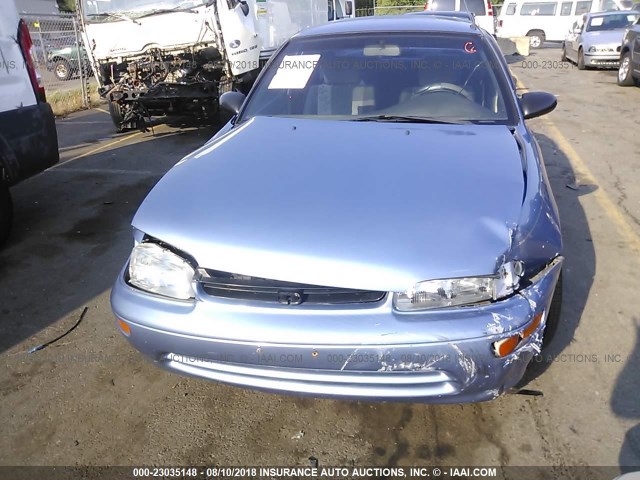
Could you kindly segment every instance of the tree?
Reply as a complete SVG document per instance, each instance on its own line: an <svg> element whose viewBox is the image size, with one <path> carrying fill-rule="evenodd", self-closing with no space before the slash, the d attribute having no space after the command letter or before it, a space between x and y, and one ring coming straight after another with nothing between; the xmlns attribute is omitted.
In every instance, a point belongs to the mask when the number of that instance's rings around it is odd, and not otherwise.
<svg viewBox="0 0 640 480"><path fill-rule="evenodd" d="M76 10L76 5L75 0L56 0L58 5L59 10L62 12L75 12Z"/></svg>

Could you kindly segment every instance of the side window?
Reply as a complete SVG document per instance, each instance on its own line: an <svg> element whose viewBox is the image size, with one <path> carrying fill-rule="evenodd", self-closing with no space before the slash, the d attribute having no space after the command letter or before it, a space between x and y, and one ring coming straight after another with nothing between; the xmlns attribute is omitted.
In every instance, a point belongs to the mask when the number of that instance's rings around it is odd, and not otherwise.
<svg viewBox="0 0 640 480"><path fill-rule="evenodd" d="M582 15L582 14L590 12L592 4L591 0L586 1L584 0L582 1L578 1L576 6L575 15Z"/></svg>
<svg viewBox="0 0 640 480"><path fill-rule="evenodd" d="M506 10L505 14L508 15L514 15L516 11L516 4L514 3L509 3L506 8Z"/></svg>
<svg viewBox="0 0 640 480"><path fill-rule="evenodd" d="M486 12L487 4L485 0L461 0L460 5L460 10L467 10L473 13L477 16L483 16L487 14Z"/></svg>
<svg viewBox="0 0 640 480"><path fill-rule="evenodd" d="M573 2L562 2L560 15L563 16L567 16L571 15L572 5L573 7Z"/></svg>
<svg viewBox="0 0 640 480"><path fill-rule="evenodd" d="M530 15L551 16L555 15L557 3L544 2L527 2L522 5L520 13L522 15Z"/></svg>
<svg viewBox="0 0 640 480"><path fill-rule="evenodd" d="M611 0L600 0L598 7L598 11L619 10L619 9L615 1Z"/></svg>
<svg viewBox="0 0 640 480"><path fill-rule="evenodd" d="M331 21L335 20L335 15L333 5L333 0L328 0L328 20Z"/></svg>
<svg viewBox="0 0 640 480"><path fill-rule="evenodd" d="M439 11L455 11L455 0L435 0L429 4L429 9Z"/></svg>

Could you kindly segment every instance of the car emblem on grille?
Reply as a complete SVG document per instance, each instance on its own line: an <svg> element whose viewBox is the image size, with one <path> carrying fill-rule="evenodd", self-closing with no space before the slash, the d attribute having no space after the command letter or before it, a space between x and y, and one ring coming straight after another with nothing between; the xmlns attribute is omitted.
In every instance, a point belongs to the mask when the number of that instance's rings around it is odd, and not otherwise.
<svg viewBox="0 0 640 480"><path fill-rule="evenodd" d="M286 305L298 305L302 303L302 291L278 291L278 303Z"/></svg>

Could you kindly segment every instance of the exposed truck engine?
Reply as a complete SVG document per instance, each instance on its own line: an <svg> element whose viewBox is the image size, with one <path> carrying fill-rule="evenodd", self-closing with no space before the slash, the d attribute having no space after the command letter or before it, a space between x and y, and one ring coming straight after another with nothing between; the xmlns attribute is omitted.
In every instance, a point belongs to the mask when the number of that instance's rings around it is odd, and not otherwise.
<svg viewBox="0 0 640 480"><path fill-rule="evenodd" d="M326 0L80 0L78 6L82 27L82 36L98 82L100 95L108 101L111 117L118 132L130 128L144 128L149 117L164 115L189 115L205 120L214 118L218 115L220 94L231 89L247 92L267 59L285 40L302 29L328 21Z"/></svg>

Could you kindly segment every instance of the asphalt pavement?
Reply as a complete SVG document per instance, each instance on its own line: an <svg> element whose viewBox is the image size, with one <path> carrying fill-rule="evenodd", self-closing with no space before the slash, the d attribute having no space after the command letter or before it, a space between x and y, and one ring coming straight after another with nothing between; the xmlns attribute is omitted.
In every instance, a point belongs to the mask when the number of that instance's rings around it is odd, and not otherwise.
<svg viewBox="0 0 640 480"><path fill-rule="evenodd" d="M210 138L218 128L157 124L152 132L116 133L104 109L80 112L58 122L62 163L13 189L17 220L9 245L0 252L0 416L0 465L135 465L139 464L308 465L310 455L325 465L550 465L549 478L569 478L565 465L609 465L624 470L640 464L640 297L637 293L640 258L639 122L637 112L640 88L618 88L613 71L582 71L560 62L558 48L545 48L510 62L521 89L550 91L558 96L559 107L548 116L529 122L539 140L561 216L566 255L562 330L527 379L527 389L542 391L544 396L507 395L490 402L472 405L431 405L320 400L262 393L178 376L158 369L133 350L117 331L109 305L109 290L131 249L130 219L149 190L174 163ZM75 331L45 349L29 354L29 350L63 333L75 324L86 306L88 311Z"/></svg>

